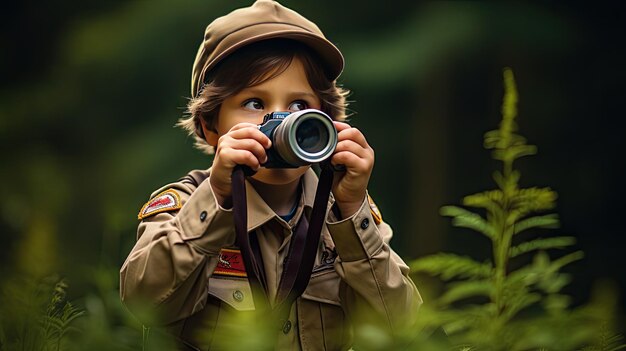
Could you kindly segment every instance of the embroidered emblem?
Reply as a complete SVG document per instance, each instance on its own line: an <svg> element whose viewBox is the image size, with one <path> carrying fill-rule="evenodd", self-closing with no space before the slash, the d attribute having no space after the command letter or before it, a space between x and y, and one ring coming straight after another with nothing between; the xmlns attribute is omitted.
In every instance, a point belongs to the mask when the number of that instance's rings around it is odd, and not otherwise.
<svg viewBox="0 0 626 351"><path fill-rule="evenodd" d="M215 275L232 276L243 277L247 277L243 260L240 250L232 249L221 249L220 253L218 257L218 263L216 268L214 272Z"/></svg>
<svg viewBox="0 0 626 351"><path fill-rule="evenodd" d="M138 215L138 219L142 220L143 219L155 214L168 211L177 210L181 208L182 206L180 199L180 197L177 192L171 189L169 189L163 192L162 192L149 201L143 206Z"/></svg>
<svg viewBox="0 0 626 351"><path fill-rule="evenodd" d="M368 194L368 200L370 208L370 211L374 220L377 225L381 223L382 221L382 216L377 206L374 202L372 198Z"/></svg>
<svg viewBox="0 0 626 351"><path fill-rule="evenodd" d="M334 269L334 263L338 255L336 249L331 249L325 246L324 250L321 255L319 264L313 267L311 274L316 274L320 272Z"/></svg>

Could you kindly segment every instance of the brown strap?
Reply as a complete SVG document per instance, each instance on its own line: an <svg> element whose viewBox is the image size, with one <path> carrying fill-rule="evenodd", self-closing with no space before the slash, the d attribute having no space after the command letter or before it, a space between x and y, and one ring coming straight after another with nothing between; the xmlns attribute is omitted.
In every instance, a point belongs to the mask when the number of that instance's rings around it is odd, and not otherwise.
<svg viewBox="0 0 626 351"><path fill-rule="evenodd" d="M309 225L304 214L296 231L297 235L298 229L303 227L302 234L296 236L292 243L278 291L276 309L280 311L286 309L286 313L279 313L279 315L284 316L289 313L290 306L305 290L309 282L317 253L321 232L326 216L328 200L333 180L333 170L329 167L323 166L315 196L313 209L311 215L311 221ZM307 235L302 235L305 230ZM308 229L303 229L308 225Z"/></svg>
<svg viewBox="0 0 626 351"><path fill-rule="evenodd" d="M234 170L232 176L232 185L233 213L237 244L241 250L247 275L251 288L256 310L261 311L267 310L269 306L265 288L261 284L259 280L259 269L263 267L257 263L251 249L250 237L247 233L247 209L244 168L238 166Z"/></svg>
<svg viewBox="0 0 626 351"><path fill-rule="evenodd" d="M323 166L314 202L310 225L304 213L298 223L294 232L279 285L273 311L274 316L280 322L286 319L292 304L304 291L309 282L319 243L321 231L326 216L327 206L333 178L333 169L329 166ZM245 189L245 168L239 166L234 169L232 180L233 207L237 242L241 250L249 280L253 293L253 298L258 310L268 309L270 305L267 295L267 289L261 255L256 236L247 234L247 209Z"/></svg>

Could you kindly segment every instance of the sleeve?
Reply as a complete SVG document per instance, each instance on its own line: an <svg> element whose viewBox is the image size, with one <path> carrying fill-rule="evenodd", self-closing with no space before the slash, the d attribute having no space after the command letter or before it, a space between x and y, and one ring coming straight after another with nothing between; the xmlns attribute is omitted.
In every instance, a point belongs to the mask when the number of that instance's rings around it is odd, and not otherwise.
<svg viewBox="0 0 626 351"><path fill-rule="evenodd" d="M158 321L167 324L187 317L205 306L207 298L208 280L217 265L219 253L222 247L232 246L235 239L232 212L220 207L217 203L207 178L192 192L180 185L174 190L180 195L182 206L179 211L159 213L143 219L138 228L138 239L123 265L120 272L120 293L123 303L137 316L143 321L157 317ZM157 316L144 314L148 311Z"/></svg>
<svg viewBox="0 0 626 351"><path fill-rule="evenodd" d="M409 276L409 268L397 254L388 246L393 233L391 227L377 216L375 220L367 198L359 210L352 216L340 221L332 222L332 216L327 222L328 229L333 240L339 257L335 264L335 268L347 287L341 291L342 303L354 322L373 324L392 334L397 335L414 323L422 299L415 285Z"/></svg>

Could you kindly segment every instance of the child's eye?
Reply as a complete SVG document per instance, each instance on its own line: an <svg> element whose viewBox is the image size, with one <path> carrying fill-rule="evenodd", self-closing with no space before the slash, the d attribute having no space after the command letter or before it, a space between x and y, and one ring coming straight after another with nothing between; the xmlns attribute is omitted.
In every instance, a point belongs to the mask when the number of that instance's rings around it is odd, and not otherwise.
<svg viewBox="0 0 626 351"><path fill-rule="evenodd" d="M249 99L245 101L242 106L247 109L254 110L261 110L264 108L262 103L261 100L257 99Z"/></svg>
<svg viewBox="0 0 626 351"><path fill-rule="evenodd" d="M289 106L289 110L292 111L298 111L303 110L308 108L308 104L304 101L300 100L296 101L295 101Z"/></svg>

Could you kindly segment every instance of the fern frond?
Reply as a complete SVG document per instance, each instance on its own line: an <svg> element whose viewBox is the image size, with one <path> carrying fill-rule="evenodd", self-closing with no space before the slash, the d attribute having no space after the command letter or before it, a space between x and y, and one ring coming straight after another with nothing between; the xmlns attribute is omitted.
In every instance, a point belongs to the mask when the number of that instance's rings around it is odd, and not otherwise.
<svg viewBox="0 0 626 351"><path fill-rule="evenodd" d="M472 305L454 310L449 310L445 312L447 315L446 322L443 326L444 330L449 334L454 334L469 329L480 329L480 327L486 325L495 312L495 306L489 302L488 304L478 305Z"/></svg>
<svg viewBox="0 0 626 351"><path fill-rule="evenodd" d="M554 208L557 197L557 193L553 191L548 187L543 188L531 187L533 188L520 189L511 200L513 204L513 207L523 213L548 210Z"/></svg>
<svg viewBox="0 0 626 351"><path fill-rule="evenodd" d="M518 134L512 133L512 132L505 136L505 135L501 129L488 131L484 135L484 147L487 149L505 149L512 146L525 145L526 143L526 138ZM514 130L517 130L517 125L513 120Z"/></svg>
<svg viewBox="0 0 626 351"><path fill-rule="evenodd" d="M548 294L555 294L559 292L567 285L571 282L571 277L567 274L555 273L557 272L551 274L545 275L538 284L538 288Z"/></svg>
<svg viewBox="0 0 626 351"><path fill-rule="evenodd" d="M492 239L496 237L497 233L493 227L479 215L459 207L455 206L445 206L440 209L440 214L444 216L453 217L452 225L459 227L463 227L477 231Z"/></svg>
<svg viewBox="0 0 626 351"><path fill-rule="evenodd" d="M494 180L500 189L508 193L514 191L517 187L519 180L521 176L520 171L512 170L506 178L500 171L494 171L493 176L492 176Z"/></svg>
<svg viewBox="0 0 626 351"><path fill-rule="evenodd" d="M447 305L460 300L467 298L479 296L484 296L488 297L494 292L494 287L492 281L488 280L469 280L471 281L466 281L450 284L450 288L439 298L438 302L443 305Z"/></svg>
<svg viewBox="0 0 626 351"><path fill-rule="evenodd" d="M536 293L532 293L526 292L527 293L510 295L507 296L508 300L507 301L506 308L503 313L506 319L510 319L514 317L518 313L522 310L540 301L541 301L541 294Z"/></svg>
<svg viewBox="0 0 626 351"><path fill-rule="evenodd" d="M529 252L538 250L555 249L561 249L575 244L576 240L574 237L553 237L551 238L542 238L522 243L516 246L511 248L509 252L509 257L515 257Z"/></svg>
<svg viewBox="0 0 626 351"><path fill-rule="evenodd" d="M551 229L558 228L560 224L559 220L558 215L554 214L548 214L550 215L536 216L527 218L516 223L514 229L514 234L517 234L526 230L533 228L549 228Z"/></svg>
<svg viewBox="0 0 626 351"><path fill-rule="evenodd" d="M511 162L521 157L526 156L533 155L537 153L536 147L529 145L520 145L518 146L511 146L503 150L494 150L492 153L492 158L498 160L505 162Z"/></svg>
<svg viewBox="0 0 626 351"><path fill-rule="evenodd" d="M482 278L486 278L490 276L493 269L491 263L487 262L480 263L468 257L445 253L439 253L433 255L424 257L416 260L411 263L411 270L415 272L422 272L441 276L442 279L449 280L456 277L477 279Z"/></svg>
<svg viewBox="0 0 626 351"><path fill-rule="evenodd" d="M595 344L585 347L580 351L611 351L626 350L626 344L624 344L624 337L620 334L613 334L610 329L607 327L606 323L603 323L600 336Z"/></svg>
<svg viewBox="0 0 626 351"><path fill-rule="evenodd" d="M576 251L574 252L569 254L561 257L558 259L553 261L549 267L552 272L555 272L559 270L563 267L573 262L580 260L584 257L584 253L581 251Z"/></svg>
<svg viewBox="0 0 626 351"><path fill-rule="evenodd" d="M551 311L556 311L560 312L567 309L571 303L571 297L566 295L560 294L550 294L543 299L542 304L546 310Z"/></svg>
<svg viewBox="0 0 626 351"><path fill-rule="evenodd" d="M472 207L477 208L483 208L487 210L488 214L494 217L501 217L503 212L503 197L502 191L498 190L494 190L492 191L487 191L470 195L464 197L462 202L464 206Z"/></svg>
<svg viewBox="0 0 626 351"><path fill-rule="evenodd" d="M561 268L570 263L574 262L583 258L585 254L581 251L577 251L561 257L557 260L551 261L548 255L543 251L538 252L540 253L535 254L532 264L511 272L507 277L505 283L510 288L519 288L520 285L529 286L537 283L547 276L554 278L554 273L558 272Z"/></svg>

